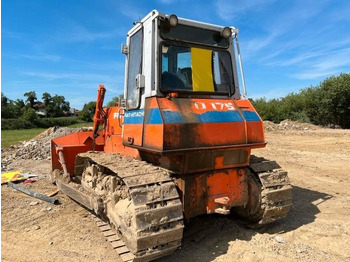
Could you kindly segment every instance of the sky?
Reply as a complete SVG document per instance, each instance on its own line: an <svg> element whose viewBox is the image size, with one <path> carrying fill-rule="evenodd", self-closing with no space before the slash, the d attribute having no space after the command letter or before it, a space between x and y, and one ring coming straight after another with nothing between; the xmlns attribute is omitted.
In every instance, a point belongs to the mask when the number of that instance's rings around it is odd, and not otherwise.
<svg viewBox="0 0 350 262"><path fill-rule="evenodd" d="M105 102L123 93L125 56L120 51L121 44L126 42L126 34L130 28L152 10L156 9L167 14L175 14L180 17L226 26L234 26L240 30L239 37L248 94L250 98L266 97L267 99L283 97L288 94L310 86L316 86L325 79L331 76L350 72L350 1L346 0L279 0L147 0L131 0L125 1L111 0L4 0L1 3L1 90L10 100L26 99L23 94L29 91L35 91L39 101L45 91L53 95L63 95L72 107L81 109L86 102L95 101L98 84L104 84L107 90Z"/></svg>

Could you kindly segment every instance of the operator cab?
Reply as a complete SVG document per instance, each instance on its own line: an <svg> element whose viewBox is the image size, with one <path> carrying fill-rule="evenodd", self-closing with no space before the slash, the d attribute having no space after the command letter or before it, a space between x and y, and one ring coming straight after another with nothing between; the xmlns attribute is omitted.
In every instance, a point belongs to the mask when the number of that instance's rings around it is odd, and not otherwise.
<svg viewBox="0 0 350 262"><path fill-rule="evenodd" d="M164 97L171 93L177 93L180 97L198 96L223 97L239 99L240 95L237 77L237 72L232 37L237 32L234 28L218 26L180 18L175 15L165 15L157 11L153 11L139 22L128 32L127 41L127 46L122 49L126 56L125 94L127 110L140 109L144 108L145 98L154 96Z"/></svg>

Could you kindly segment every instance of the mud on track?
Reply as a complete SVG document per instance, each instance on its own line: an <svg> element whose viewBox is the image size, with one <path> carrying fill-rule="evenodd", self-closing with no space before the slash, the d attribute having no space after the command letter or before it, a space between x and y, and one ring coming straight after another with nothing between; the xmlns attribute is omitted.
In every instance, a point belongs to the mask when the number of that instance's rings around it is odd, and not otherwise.
<svg viewBox="0 0 350 262"><path fill-rule="evenodd" d="M350 130L316 129L304 128L298 129L275 129L266 132L267 148L252 151L256 155L276 160L288 173L293 186L294 205L288 217L270 226L257 230L247 229L231 217L225 217L217 215L196 217L185 228L183 246L172 255L159 261L266 261L350 261L350 136ZM62 204L55 206L27 196L6 186L1 187L1 261L120 261L116 253L100 232L86 210L61 193L56 196ZM19 159L11 163L11 168L21 168L25 171L40 175L40 179L35 184L25 184L24 186L43 193L50 193L56 189L49 181L50 160L33 160Z"/></svg>

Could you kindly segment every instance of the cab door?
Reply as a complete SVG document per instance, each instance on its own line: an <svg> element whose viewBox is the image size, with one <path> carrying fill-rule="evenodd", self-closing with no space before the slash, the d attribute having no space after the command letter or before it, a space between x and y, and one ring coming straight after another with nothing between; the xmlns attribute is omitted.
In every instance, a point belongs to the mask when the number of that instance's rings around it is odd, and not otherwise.
<svg viewBox="0 0 350 262"><path fill-rule="evenodd" d="M126 77L125 81L126 101L126 108L124 116L123 135L123 144L126 145L142 146L143 123L144 115L144 110L140 108L141 90L137 86L136 79L137 75L142 74L142 61L143 39L143 30L141 26L140 28L133 33L128 39L128 44L129 50L127 55L126 68L127 69L125 77Z"/></svg>

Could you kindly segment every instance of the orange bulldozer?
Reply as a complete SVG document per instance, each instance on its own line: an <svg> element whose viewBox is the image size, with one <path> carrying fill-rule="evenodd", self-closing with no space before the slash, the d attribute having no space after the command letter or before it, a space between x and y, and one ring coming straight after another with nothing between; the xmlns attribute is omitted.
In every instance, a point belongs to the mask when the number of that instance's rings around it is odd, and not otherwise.
<svg viewBox="0 0 350 262"><path fill-rule="evenodd" d="M241 93L239 84L242 83L244 94L245 86L238 39L238 28L214 25L163 14L154 10L134 26L127 34L127 44L122 46L122 51L126 56L124 98L116 107L102 108L106 90L103 85L99 85L92 131L74 133L51 141L52 166L52 179L64 193L97 215L99 226L124 261L149 261L173 253L181 244L185 221L198 215L216 213L227 215L233 212L253 226L263 226L286 216L292 205L292 189L286 172L275 162L251 155L251 149L266 147L262 120L249 101ZM238 71L240 67L240 81Z"/></svg>

